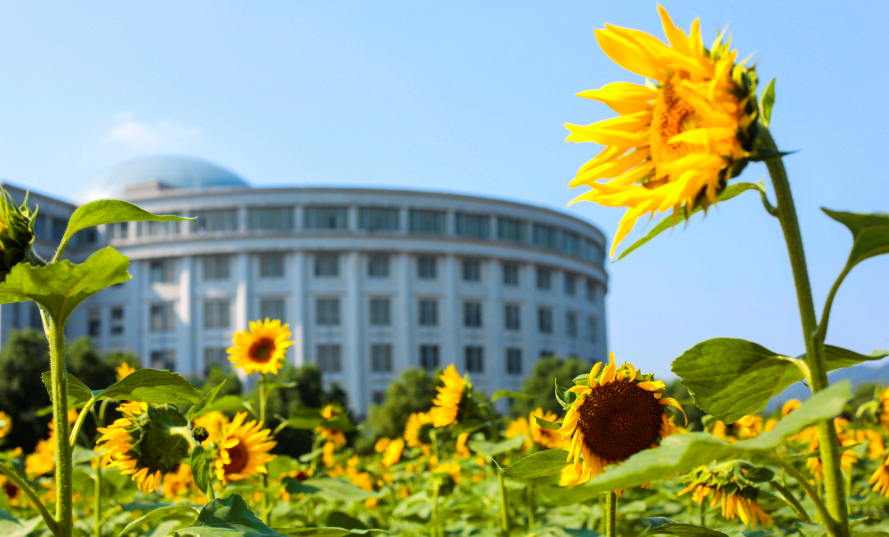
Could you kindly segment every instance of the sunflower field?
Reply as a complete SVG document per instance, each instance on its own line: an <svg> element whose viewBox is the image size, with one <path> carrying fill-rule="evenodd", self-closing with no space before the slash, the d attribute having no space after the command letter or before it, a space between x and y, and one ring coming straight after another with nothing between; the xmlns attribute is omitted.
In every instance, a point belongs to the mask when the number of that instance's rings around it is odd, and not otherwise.
<svg viewBox="0 0 889 537"><path fill-rule="evenodd" d="M621 360L619 350L563 386L556 378L547 391L563 411L536 410L513 419L496 413L497 399L532 399L541 394L502 391L482 393L451 364L438 374L435 397L428 409L410 414L400 434L376 438L362 450L353 439L362 432L343 406L291 407L287 415L269 416L269 397L295 386L278 378L292 334L280 319L262 319L234 335L228 358L256 387L259 397L219 396L224 382L202 392L177 373L121 365L111 386L88 386L67 371L64 326L85 298L128 279L128 259L109 245L78 265L62 258L69 239L84 228L128 221L175 221L182 217L154 215L122 200L97 200L74 211L54 258L44 261L32 249L36 208L15 204L5 192L0 201L0 304L35 300L40 309L51 360L42 379L52 401L50 430L31 453L2 446L17 422L0 411L0 536L229 537L370 535L701 536L889 536L889 388L849 406L853 396L849 382L829 384L826 372L889 356L886 350L864 355L825 343L833 300L848 272L868 258L889 253L889 215L824 210L852 233L853 247L818 317L812 298L802 241L783 157L768 129L775 100L775 80L760 89L755 68L739 60L724 32L706 47L696 19L687 34L658 6L667 43L646 33L610 25L595 34L602 51L618 64L644 79L641 83L616 82L577 95L607 104L619 116L586 126L568 125L570 142L595 142L605 149L581 167L570 186L589 189L575 200L627 208L613 242L611 257L641 216L667 215L645 237L621 251L618 260L695 213L751 190L762 198L764 219L774 217L784 233L798 300L805 355L793 358L746 340L722 338L700 342L673 361L671 369L691 395L682 401L666 394L667 384ZM288 428L310 436L312 448L298 457L273 453ZM811 396L767 412L772 398L801 380L811 388ZM751 161L765 161L772 184L734 181ZM690 426L687 414L693 408L705 415Z"/></svg>

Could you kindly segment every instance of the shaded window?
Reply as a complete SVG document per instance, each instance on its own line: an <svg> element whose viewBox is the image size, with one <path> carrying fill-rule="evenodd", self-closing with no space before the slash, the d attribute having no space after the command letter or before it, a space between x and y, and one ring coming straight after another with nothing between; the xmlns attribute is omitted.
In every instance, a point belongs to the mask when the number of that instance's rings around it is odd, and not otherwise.
<svg viewBox="0 0 889 537"><path fill-rule="evenodd" d="M384 404L385 400L385 391L373 391L371 394L372 403L378 405Z"/></svg>
<svg viewBox="0 0 889 537"><path fill-rule="evenodd" d="M101 337L101 309L90 309L88 312L88 335L91 337Z"/></svg>
<svg viewBox="0 0 889 537"><path fill-rule="evenodd" d="M479 282L481 279L481 261L474 259L464 259L462 262L462 277L464 281L475 282Z"/></svg>
<svg viewBox="0 0 889 537"><path fill-rule="evenodd" d="M260 318L264 320L267 318L271 320L284 320L285 316L285 300L281 298L262 298L260 301Z"/></svg>
<svg viewBox="0 0 889 537"><path fill-rule="evenodd" d="M587 300L591 302L595 302L597 297L596 296L596 286L597 288L596 281L592 278L586 278L586 296Z"/></svg>
<svg viewBox="0 0 889 537"><path fill-rule="evenodd" d="M204 328L211 329L230 328L230 304L228 300L214 299L204 301Z"/></svg>
<svg viewBox="0 0 889 537"><path fill-rule="evenodd" d="M418 277L424 279L436 279L437 259L433 256L419 256L417 259Z"/></svg>
<svg viewBox="0 0 889 537"><path fill-rule="evenodd" d="M535 223L533 226L533 244L544 248L556 250L558 249L558 230L554 227Z"/></svg>
<svg viewBox="0 0 889 537"><path fill-rule="evenodd" d="M47 218L45 215L38 213L34 219L34 233L35 237L42 239L47 239Z"/></svg>
<svg viewBox="0 0 889 537"><path fill-rule="evenodd" d="M538 308L538 329L541 334L553 334L553 313L551 308Z"/></svg>
<svg viewBox="0 0 889 537"><path fill-rule="evenodd" d="M551 289L551 270L538 267L536 270L536 288L543 290L547 290Z"/></svg>
<svg viewBox="0 0 889 537"><path fill-rule="evenodd" d="M151 351L149 356L150 366L153 369L175 371L176 367L176 353L175 349L169 349L165 350L159 350Z"/></svg>
<svg viewBox="0 0 889 537"><path fill-rule="evenodd" d="M562 235L562 250L567 253L575 255L580 255L581 251L581 246L580 235L574 232L563 230Z"/></svg>
<svg viewBox="0 0 889 537"><path fill-rule="evenodd" d="M230 278L231 272L231 256L227 255L213 255L203 257L203 279L208 281L217 280L224 280Z"/></svg>
<svg viewBox="0 0 889 537"><path fill-rule="evenodd" d="M371 370L374 372L392 372L392 344L373 344L371 347Z"/></svg>
<svg viewBox="0 0 889 537"><path fill-rule="evenodd" d="M238 227L238 211L235 209L220 209L218 210L212 210L192 211L191 216L196 218L190 221L191 229L192 233L223 232L237 231Z"/></svg>
<svg viewBox="0 0 889 537"><path fill-rule="evenodd" d="M52 234L51 238L53 242L60 242L64 236L64 234L67 228L67 221L62 219L52 218Z"/></svg>
<svg viewBox="0 0 889 537"><path fill-rule="evenodd" d="M419 326L438 326L437 305L437 301L433 299L421 299L419 302Z"/></svg>
<svg viewBox="0 0 889 537"><path fill-rule="evenodd" d="M479 328L482 326L482 303L475 301L468 301L463 303L464 317L464 327Z"/></svg>
<svg viewBox="0 0 889 537"><path fill-rule="evenodd" d="M348 227L347 222L347 209L344 207L332 207L310 206L305 208L304 213L304 227L307 229L330 230L345 229Z"/></svg>
<svg viewBox="0 0 889 537"><path fill-rule="evenodd" d="M172 303L158 303L150 305L149 326L149 331L156 332L171 331L175 329L175 315Z"/></svg>
<svg viewBox="0 0 889 537"><path fill-rule="evenodd" d="M497 221L498 229L498 239L500 240L516 242L526 242L526 226L525 222L521 220L503 217L498 217Z"/></svg>
<svg viewBox="0 0 889 537"><path fill-rule="evenodd" d="M370 324L373 326L388 326L391 324L390 305L390 300L387 298L372 298L370 301Z"/></svg>
<svg viewBox="0 0 889 537"><path fill-rule="evenodd" d="M120 306L110 308L110 333L112 336L119 335L123 335L125 330L125 312L124 307Z"/></svg>
<svg viewBox="0 0 889 537"><path fill-rule="evenodd" d="M502 264L503 274L503 284L510 286L517 286L519 283L519 267L517 263L507 262Z"/></svg>
<svg viewBox="0 0 889 537"><path fill-rule="evenodd" d="M283 254L279 253L269 253L259 255L259 276L262 278L281 278L285 276L285 258Z"/></svg>
<svg viewBox="0 0 889 537"><path fill-rule="evenodd" d="M149 283L172 283L174 280L174 264L173 260L167 259L162 259L158 260L153 260L149 262Z"/></svg>
<svg viewBox="0 0 889 537"><path fill-rule="evenodd" d="M564 290L565 294L572 296L576 295L576 277L572 274L565 273L563 281Z"/></svg>
<svg viewBox="0 0 889 537"><path fill-rule="evenodd" d="M248 208L247 213L247 222L249 230L290 230L294 229L294 211L293 207L267 207L265 208Z"/></svg>
<svg viewBox="0 0 889 537"><path fill-rule="evenodd" d="M590 342L594 343L598 341L599 326L598 322L598 318L594 316L587 316L587 337Z"/></svg>
<svg viewBox="0 0 889 537"><path fill-rule="evenodd" d="M434 344L426 344L420 346L420 366L427 371L433 372L439 365L439 346Z"/></svg>
<svg viewBox="0 0 889 537"><path fill-rule="evenodd" d="M385 208L363 207L359 209L359 228L368 231L397 231L399 228L399 209L395 208Z"/></svg>
<svg viewBox="0 0 889 537"><path fill-rule="evenodd" d="M341 372L341 346L338 344L322 344L317 346L317 365L322 372Z"/></svg>
<svg viewBox="0 0 889 537"><path fill-rule="evenodd" d="M539 353L539 357L543 358L547 357L551 357L555 356L555 352L551 350L546 349L542 349Z"/></svg>
<svg viewBox="0 0 889 537"><path fill-rule="evenodd" d="M338 326L340 323L340 303L339 299L333 298L316 299L316 324L320 326Z"/></svg>
<svg viewBox="0 0 889 537"><path fill-rule="evenodd" d="M316 277L335 277L339 275L339 255L334 253L317 253L314 257L314 273Z"/></svg>
<svg viewBox="0 0 889 537"><path fill-rule="evenodd" d="M604 250L595 242L589 239L584 239L583 246L583 256L594 263L601 265L604 261Z"/></svg>
<svg viewBox="0 0 889 537"><path fill-rule="evenodd" d="M438 210L410 209L410 232L417 234L436 234L440 235L445 233L445 212Z"/></svg>
<svg viewBox="0 0 889 537"><path fill-rule="evenodd" d="M520 348L506 348L506 359L507 373L513 375L518 375L522 374L522 352Z"/></svg>
<svg viewBox="0 0 889 537"><path fill-rule="evenodd" d="M481 239L487 239L489 236L489 218L487 215L456 212L456 233L458 236Z"/></svg>
<svg viewBox="0 0 889 537"><path fill-rule="evenodd" d="M468 372L480 373L484 373L484 364L483 347L479 346L466 346L464 350L465 360L465 367Z"/></svg>
<svg viewBox="0 0 889 537"><path fill-rule="evenodd" d="M573 339L577 338L578 329L577 322L577 314L574 312L566 312L566 336Z"/></svg>
<svg viewBox="0 0 889 537"><path fill-rule="evenodd" d="M520 306L513 304L507 304L504 309L505 330L515 331L520 330Z"/></svg>
<svg viewBox="0 0 889 537"><path fill-rule="evenodd" d="M228 371L232 369L232 363L228 358L227 347L208 347L204 348L204 365L205 371L211 365L217 365L225 371Z"/></svg>
<svg viewBox="0 0 889 537"><path fill-rule="evenodd" d="M390 271L390 256L387 254L373 254L368 257L368 276L376 278L385 278L389 277Z"/></svg>

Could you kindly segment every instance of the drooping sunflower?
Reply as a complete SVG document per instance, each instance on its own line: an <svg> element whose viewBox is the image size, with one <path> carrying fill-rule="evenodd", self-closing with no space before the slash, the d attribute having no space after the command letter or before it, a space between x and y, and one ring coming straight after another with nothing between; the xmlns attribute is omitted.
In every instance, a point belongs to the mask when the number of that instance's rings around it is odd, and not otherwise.
<svg viewBox="0 0 889 537"><path fill-rule="evenodd" d="M429 435L429 430L434 427L432 418L429 413L412 413L409 417L406 424L403 436L409 447L428 446L431 442Z"/></svg>
<svg viewBox="0 0 889 537"><path fill-rule="evenodd" d="M682 495L692 491L692 500L702 506L704 501L711 493L715 493L709 507L715 507L721 504L723 517L729 520L739 517L744 524L752 524L752 528L756 529L758 522L767 523L772 522L772 517L763 511L756 501L759 491L755 484L748 480L745 475L749 469L745 464L738 464L730 463L713 470L706 466L698 467L681 480L689 485L677 495Z"/></svg>
<svg viewBox="0 0 889 537"><path fill-rule="evenodd" d="M288 339L292 336L288 324L282 324L280 320L271 320L267 318L263 321L250 321L248 330L240 331L235 334L233 341L234 346L228 349L229 359L233 364L235 368L242 368L245 374L250 374L255 372L277 374L284 360L286 349L294 343Z"/></svg>
<svg viewBox="0 0 889 537"><path fill-rule="evenodd" d="M680 404L675 399L661 397L666 384L661 381L654 381L651 375L644 376L630 364L626 363L618 367L611 352L608 363L603 370L601 361L594 365L588 376L582 376L575 379L576 385L567 390L577 396L575 401L568 406L566 415L559 432L563 441L570 441L568 461L575 465L583 464L576 483L586 482L604 471L606 466L624 461L635 453L658 446L662 438L678 432L672 417L665 407L672 406L684 413Z"/></svg>
<svg viewBox="0 0 889 537"><path fill-rule="evenodd" d="M731 51L721 35L709 50L703 45L698 20L693 21L689 36L675 26L664 8L657 6L670 46L647 33L606 24L606 29L595 31L600 48L617 64L647 79L646 86L618 81L600 89L581 92L578 96L603 102L621 116L586 126L565 125L572 132L566 141L596 143L606 146L600 154L581 167L570 187L585 185L593 189L573 201L593 201L605 206L627 208L618 228L611 252L631 230L639 217L647 213L690 211L696 206L713 204L729 179L739 174L749 158L757 132L755 94L757 78L754 70L735 63L737 51Z"/></svg>
<svg viewBox="0 0 889 537"><path fill-rule="evenodd" d="M433 401L434 406L429 412L433 424L436 428L446 426L454 422L457 418L464 395L464 392L468 386L466 382L459 374L452 363L445 370L439 378L445 385L437 388L438 394Z"/></svg>
<svg viewBox="0 0 889 537"><path fill-rule="evenodd" d="M238 481L262 473L267 473L265 465L276 457L268 452L275 447L276 442L270 439L271 431L262 428L263 424L254 420L246 423L247 412L242 412L237 414L231 422L223 426L219 446L218 456L215 462L215 470L217 479L225 485L230 481Z"/></svg>
<svg viewBox="0 0 889 537"><path fill-rule="evenodd" d="M9 433L12 427L12 420L10 416L4 412L0 410L0 439L6 437Z"/></svg>

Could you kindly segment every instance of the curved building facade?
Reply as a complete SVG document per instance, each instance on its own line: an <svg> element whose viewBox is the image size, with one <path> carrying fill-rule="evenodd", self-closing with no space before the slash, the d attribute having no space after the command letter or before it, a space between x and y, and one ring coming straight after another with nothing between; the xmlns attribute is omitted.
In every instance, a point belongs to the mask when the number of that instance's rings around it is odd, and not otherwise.
<svg viewBox="0 0 889 537"><path fill-rule="evenodd" d="M153 171L138 177L119 178L126 187L116 195L157 214L175 214L197 218L189 222L116 224L97 231L96 246L110 244L130 258L132 280L101 292L82 307L73 331L88 333L102 350L128 348L142 357L145 366L171 369L186 374L203 372L210 362L229 367L226 355L234 331L245 328L250 320L269 317L289 323L295 342L287 358L294 364L314 362L323 370L325 384L337 383L347 391L352 409L362 416L370 404L382 402L388 384L406 367L436 368L453 362L461 373L469 371L476 386L489 392L505 389L517 390L540 356L561 355L596 361L607 359L605 302L607 275L603 266L606 239L595 226L569 215L534 206L478 196L373 188L251 188L245 181L187 187L179 176L164 177ZM106 180L101 191L114 191Z"/></svg>

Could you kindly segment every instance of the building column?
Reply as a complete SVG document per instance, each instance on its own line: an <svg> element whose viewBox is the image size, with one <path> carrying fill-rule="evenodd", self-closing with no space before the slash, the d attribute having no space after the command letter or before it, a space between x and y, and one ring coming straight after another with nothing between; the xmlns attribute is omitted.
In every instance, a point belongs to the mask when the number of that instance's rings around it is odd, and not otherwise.
<svg viewBox="0 0 889 537"><path fill-rule="evenodd" d="M285 315L293 336L294 345L292 347L292 363L299 368L307 362L307 350L309 329L308 312L305 280L306 276L305 263L305 254L301 251L296 251L287 257L288 264L286 268L289 282L290 298L287 302Z"/></svg>
<svg viewBox="0 0 889 537"><path fill-rule="evenodd" d="M202 375L204 371L203 356L195 346L195 337L197 332L196 319L196 308L200 306L194 302L192 289L193 267L193 257L185 256L176 261L182 267L179 271L179 292L176 331L176 351L177 371L184 373L192 373Z"/></svg>
<svg viewBox="0 0 889 537"><path fill-rule="evenodd" d="M367 381L369 377L368 356L364 334L365 305L361 291L360 264L360 253L353 251L342 255L345 259L341 273L346 283L346 293L341 306L342 338L341 366L342 370L341 377L345 384L344 388L349 395L349 404L353 411L360 415L362 410L369 406L369 398L367 394Z"/></svg>
<svg viewBox="0 0 889 537"><path fill-rule="evenodd" d="M509 384L510 380L506 374L505 351L503 343L504 320L503 306L500 300L499 262L492 258L482 262L487 266L482 273L482 284L486 286L486 296L483 302L484 357L484 386L489 394L502 389L515 389ZM495 403L497 410L503 412L508 410L507 401L504 399Z"/></svg>
<svg viewBox="0 0 889 537"><path fill-rule="evenodd" d="M419 350L414 348L416 342L412 340L411 334L418 326L416 315L412 315L411 276L411 254L401 253L393 256L395 262L392 275L395 279L397 287L393 302L393 315L392 320L394 333L393 342L393 371L397 373L412 366L417 367L418 359L414 358L418 355ZM398 377L393 375L392 381Z"/></svg>
<svg viewBox="0 0 889 537"><path fill-rule="evenodd" d="M439 358L441 367L445 367L452 362L461 373L465 373L465 364L463 359L462 340L460 334L463 319L462 305L459 300L457 294L458 271L457 260L452 254L437 258L442 261L441 273L437 276L443 281L442 288L444 292L444 305L440 319L442 339Z"/></svg>
<svg viewBox="0 0 889 537"><path fill-rule="evenodd" d="M249 325L249 317L250 311L249 302L249 283L250 279L249 264L249 257L247 253L242 252L234 256L234 261L230 276L236 284L236 288L233 312L233 330L238 331L245 330ZM243 373L243 369L237 369L238 377L246 389L252 387L249 376Z"/></svg>
<svg viewBox="0 0 889 537"><path fill-rule="evenodd" d="M133 353L140 357L142 366L149 367L148 345L146 340L148 311L148 302L144 300L142 294L146 278L143 268L147 262L140 260L132 260L128 268L131 278L125 285L127 292L124 314L124 334L126 341L131 342L131 349Z"/></svg>

